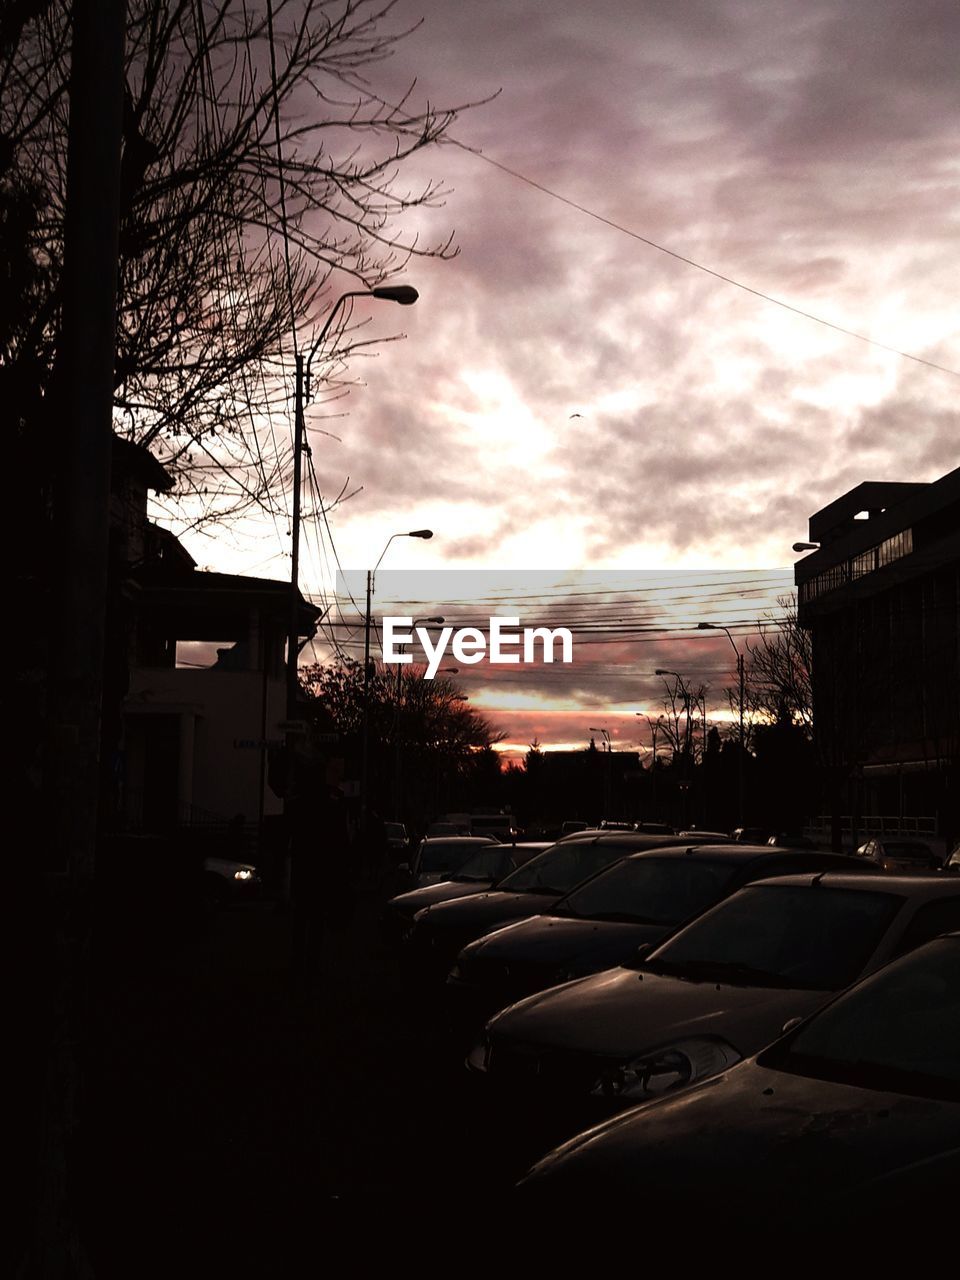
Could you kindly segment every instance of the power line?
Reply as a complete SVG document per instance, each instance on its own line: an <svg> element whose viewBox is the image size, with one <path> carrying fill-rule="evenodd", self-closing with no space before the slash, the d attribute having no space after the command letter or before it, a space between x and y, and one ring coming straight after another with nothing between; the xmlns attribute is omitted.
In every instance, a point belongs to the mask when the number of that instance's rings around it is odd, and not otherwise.
<svg viewBox="0 0 960 1280"><path fill-rule="evenodd" d="M684 264L760 299L841 334L890 353L960 379L960 371L937 363L851 329L767 293L665 246L597 212L485 154L480 150L447 135L441 141L457 147L532 188L592 219Z"/></svg>
<svg viewBox="0 0 960 1280"><path fill-rule="evenodd" d="M484 153L480 148L471 146L445 132L437 141L453 146L574 210L638 242L735 288L843 335L946 374L960 378L960 371L926 359L822 317L745 283L725 273L699 262L607 217ZM367 86L353 84L353 88L395 112L400 112L401 107L371 93Z"/></svg>

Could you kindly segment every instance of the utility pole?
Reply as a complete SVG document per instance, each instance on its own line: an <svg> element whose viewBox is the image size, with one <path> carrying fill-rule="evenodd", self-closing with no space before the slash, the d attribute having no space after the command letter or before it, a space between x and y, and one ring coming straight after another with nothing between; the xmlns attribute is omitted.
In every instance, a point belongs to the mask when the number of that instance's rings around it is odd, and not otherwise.
<svg viewBox="0 0 960 1280"><path fill-rule="evenodd" d="M289 613L287 663L287 719L292 720L296 718L299 690L298 686L299 628L301 598L299 590L299 554L301 523L302 462L304 427L304 365L302 353L296 354L295 393L294 454L291 542L290 608ZM288 754L290 745L288 733Z"/></svg>
<svg viewBox="0 0 960 1280"><path fill-rule="evenodd" d="M52 628L52 599L56 590L58 617L69 619L49 648L46 683L47 731L43 769L47 831L45 866L51 941L50 1037L45 1070L34 1268L41 1275L83 1275L82 1255L71 1190L74 1177L68 1155L81 1120L79 1051L86 1035L91 888L95 867L100 789L100 730L108 567L110 482L116 329L116 303L126 8L124 0L77 0L73 3L69 125L60 326L54 375L50 436L55 445L52 542L46 568Z"/></svg>

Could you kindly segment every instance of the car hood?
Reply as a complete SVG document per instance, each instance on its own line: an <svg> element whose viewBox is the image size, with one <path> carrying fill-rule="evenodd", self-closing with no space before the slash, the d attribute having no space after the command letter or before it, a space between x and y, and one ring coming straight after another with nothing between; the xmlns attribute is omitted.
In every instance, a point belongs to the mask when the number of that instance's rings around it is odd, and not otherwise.
<svg viewBox="0 0 960 1280"><path fill-rule="evenodd" d="M559 899L557 894L514 893L492 890L458 901L441 903L429 909L429 914L417 921L432 931L471 932L474 937L493 929L498 923L539 914L548 910Z"/></svg>
<svg viewBox="0 0 960 1280"><path fill-rule="evenodd" d="M642 1194L646 1208L662 1198L663 1205L682 1203L687 1213L705 1204L723 1215L738 1209L757 1222L785 1210L791 1217L832 1202L842 1206L860 1187L960 1146L960 1105L819 1080L768 1069L751 1060L673 1096L642 1105L567 1142L536 1165L524 1186L541 1185L552 1194L577 1187L594 1195Z"/></svg>
<svg viewBox="0 0 960 1280"><path fill-rule="evenodd" d="M565 965L588 972L605 969L624 961L640 944L658 941L667 932L667 926L588 920L542 915L510 924L477 940L466 949L471 960L486 963L532 965L550 967Z"/></svg>
<svg viewBox="0 0 960 1280"><path fill-rule="evenodd" d="M627 1059L674 1040L691 1036L717 1036L732 1044L743 1057L757 1052L778 1037L787 1019L808 1014L830 998L830 993L690 980L617 967L559 986L514 1004L491 1020L487 1027L492 1037L619 1060Z"/></svg>
<svg viewBox="0 0 960 1280"><path fill-rule="evenodd" d="M455 900L483 893L489 887L489 883L477 882L460 882L448 880L443 882L412 890L391 899L388 906L408 916L412 916L418 911L441 902Z"/></svg>

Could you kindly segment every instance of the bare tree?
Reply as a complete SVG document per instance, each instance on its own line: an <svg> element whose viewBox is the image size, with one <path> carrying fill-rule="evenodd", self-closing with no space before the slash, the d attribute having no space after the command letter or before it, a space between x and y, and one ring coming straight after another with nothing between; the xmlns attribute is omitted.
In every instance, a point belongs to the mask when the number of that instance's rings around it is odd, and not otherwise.
<svg viewBox="0 0 960 1280"><path fill-rule="evenodd" d="M184 519L203 520L277 503L286 483L291 451L277 431L290 412L290 355L297 327L302 341L331 298L347 289L372 287L401 271L413 255L452 256L451 238L426 244L405 227L406 215L445 196L435 182L410 191L397 181L406 160L442 139L457 110L386 103L372 89L369 77L408 33L395 19L393 0L130 0L128 11L116 374L116 431L149 447L178 478L174 507ZM13 7L0 24L0 178L8 207L18 216L32 270L22 267L18 312L0 335L0 374L5 385L16 387L15 416L20 430L37 435L56 347L65 188L70 20L69 0L35 0ZM347 390L347 357L366 344L347 310L320 363L316 387L325 399Z"/></svg>
<svg viewBox="0 0 960 1280"><path fill-rule="evenodd" d="M785 595L778 598L780 611L767 614L756 622L756 640L746 642L744 692L744 716L747 742L749 747L753 728L758 725L788 722L802 728L808 737L812 737L813 719L812 675L812 633L799 625L795 595ZM724 693L733 717L728 736L739 736L739 688L727 687Z"/></svg>
<svg viewBox="0 0 960 1280"><path fill-rule="evenodd" d="M669 745L674 762L688 759L692 763L695 756L695 712L704 705L708 689L703 683L695 686L680 675L675 675L671 680L663 679L665 694L663 701L664 715L658 716L659 732Z"/></svg>

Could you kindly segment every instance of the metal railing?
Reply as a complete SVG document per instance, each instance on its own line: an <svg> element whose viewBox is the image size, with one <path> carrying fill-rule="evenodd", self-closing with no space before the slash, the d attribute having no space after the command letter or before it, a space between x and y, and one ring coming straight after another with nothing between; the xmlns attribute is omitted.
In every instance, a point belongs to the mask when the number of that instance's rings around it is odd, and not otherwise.
<svg viewBox="0 0 960 1280"><path fill-rule="evenodd" d="M908 836L920 838L935 838L939 835L937 816L895 815L860 815L854 824L853 815L841 815L840 824L844 838L853 836L854 832L861 841L872 837L895 836ZM809 821L804 833L817 840L830 839L832 824L830 815L819 815Z"/></svg>

